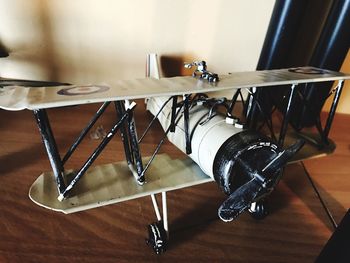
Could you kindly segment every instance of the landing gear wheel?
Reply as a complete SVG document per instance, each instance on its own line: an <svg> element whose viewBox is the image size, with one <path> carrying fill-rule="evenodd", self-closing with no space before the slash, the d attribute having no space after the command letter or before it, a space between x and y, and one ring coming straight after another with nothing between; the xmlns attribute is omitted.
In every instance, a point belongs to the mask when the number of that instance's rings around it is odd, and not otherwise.
<svg viewBox="0 0 350 263"><path fill-rule="evenodd" d="M266 204L266 201L262 200L264 201L260 201L252 203L249 209L248 210L251 215L254 219L260 220L265 218L268 214L268 208Z"/></svg>
<svg viewBox="0 0 350 263"><path fill-rule="evenodd" d="M145 240L147 244L152 247L152 248L156 254L160 254L166 251L167 245L167 234L164 228L163 221L159 221L148 225L148 230L149 238Z"/></svg>

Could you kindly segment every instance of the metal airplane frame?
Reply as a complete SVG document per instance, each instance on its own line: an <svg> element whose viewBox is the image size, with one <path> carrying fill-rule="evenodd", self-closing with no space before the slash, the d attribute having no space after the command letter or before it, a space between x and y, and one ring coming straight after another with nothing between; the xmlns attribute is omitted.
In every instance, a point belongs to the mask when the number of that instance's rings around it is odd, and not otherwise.
<svg viewBox="0 0 350 263"><path fill-rule="evenodd" d="M254 188L259 195L249 196L248 200L236 215L230 214L227 220L221 217L225 221L230 221L250 205L256 206L261 198L270 192L277 183L281 174L281 168L285 163L325 155L333 152L335 146L328 136L345 79L350 79L350 75L327 70L307 67L301 68L235 73L220 76L220 80L216 82L190 77L158 78L158 67L148 62L148 77L143 79L118 81L112 85L93 85L81 86L59 83L6 79L0 78L0 108L8 110L19 110L28 109L33 111L53 171L44 173L32 185L29 195L34 202L44 207L66 213L71 213L149 195L151 196L158 222L149 226L150 242L156 252L160 253L165 249L168 236L168 227L166 197L168 191L216 180L212 175L208 176L196 163L189 159L175 161L163 154L154 159L168 134L183 130L184 152L191 156L193 149L193 133L195 129L218 115L216 108L223 105L225 123L234 127L238 132L243 130L243 126L256 129L255 117L260 107L259 101L255 95L255 90L269 86L289 85L281 127L278 136L273 133L271 116L265 116L265 122L271 133L271 141L268 146L278 150L259 171L248 171L253 179L247 183L236 187L237 192L244 196L249 195L247 187ZM299 149L285 150L286 146L293 148L293 143L302 136L300 132L286 134L295 96L298 92L298 84L336 80L338 83L332 91L335 95L324 128L318 127L322 144L315 137L307 137L305 147L297 155L291 156ZM82 131L62 159L59 153L46 111L49 108L100 102L104 103ZM107 135L93 152L80 169L73 171L64 169L64 165L93 126L111 103L115 107L117 120ZM135 103L129 101L141 98L158 98L159 96L168 98L158 108L146 130L139 138L137 133L134 116ZM166 106L170 108L169 121L164 134L151 157L147 160L142 157L139 145L156 119L160 117ZM119 130L125 153L125 162L90 167ZM244 100L241 90L245 90L250 94L245 105L245 123L237 119L232 112L239 96ZM233 95L231 100L221 99L210 99L203 93L232 89ZM279 163L279 174L269 181L260 174L265 174L282 154L286 154ZM190 122L194 106L205 104L208 109L195 124ZM163 219L159 210L155 195L162 192ZM316 74L306 74L307 71L319 72ZM261 214L250 206L253 213ZM237 197L229 192L230 199ZM258 186L257 179L262 180ZM261 142L259 147L265 147ZM300 148L302 143L295 147Z"/></svg>

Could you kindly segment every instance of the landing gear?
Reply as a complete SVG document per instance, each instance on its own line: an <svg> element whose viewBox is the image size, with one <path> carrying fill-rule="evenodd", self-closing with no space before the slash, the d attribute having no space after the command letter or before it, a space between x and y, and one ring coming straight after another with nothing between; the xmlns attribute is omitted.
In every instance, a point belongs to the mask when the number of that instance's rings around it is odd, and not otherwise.
<svg viewBox="0 0 350 263"><path fill-rule="evenodd" d="M156 194L152 194L151 197L154 208L156 215L158 221L148 225L148 239L146 239L146 243L150 246L151 246L154 251L156 254L160 254L166 251L167 246L168 242L168 226L167 207L166 192L162 192L161 194L162 198L163 218L162 218L157 202L155 195Z"/></svg>
<svg viewBox="0 0 350 263"><path fill-rule="evenodd" d="M168 241L167 233L164 228L163 221L159 221L148 225L148 231L149 237L146 241L147 245L151 246L156 254L160 254L166 251L167 245L167 239Z"/></svg>
<svg viewBox="0 0 350 263"><path fill-rule="evenodd" d="M251 215L254 219L260 220L265 218L268 214L268 208L265 200L260 200L262 201L254 202L253 202L248 210Z"/></svg>

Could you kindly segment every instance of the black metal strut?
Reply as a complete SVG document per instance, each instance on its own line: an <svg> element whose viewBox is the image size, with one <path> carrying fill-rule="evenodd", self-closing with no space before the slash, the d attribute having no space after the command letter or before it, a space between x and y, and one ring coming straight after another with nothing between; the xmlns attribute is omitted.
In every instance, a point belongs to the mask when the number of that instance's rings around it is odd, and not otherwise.
<svg viewBox="0 0 350 263"><path fill-rule="evenodd" d="M292 105L295 92L296 88L296 84L293 84L290 89L290 92L288 102L286 108L286 109L283 120L282 125L280 132L278 141L278 145L281 147L283 147L284 141L287 131L289 121L292 109Z"/></svg>
<svg viewBox="0 0 350 263"><path fill-rule="evenodd" d="M184 114L183 112L184 118L184 125L186 144L186 154L191 154L192 152L190 135L189 130L189 101L190 95L185 95L184 102Z"/></svg>
<svg viewBox="0 0 350 263"><path fill-rule="evenodd" d="M266 114L260 104L259 99L259 95L257 92L253 92L254 87L250 89L250 94L248 98L248 103L244 105L244 110L246 113L246 124L250 129L259 131L265 124L269 130L270 131L271 137L274 141L277 141L273 128L272 119L270 114L270 116ZM263 122L261 126L257 128L258 119L258 115L259 111L263 118ZM272 114L273 110L271 113Z"/></svg>
<svg viewBox="0 0 350 263"><path fill-rule="evenodd" d="M142 172L143 174L144 175L147 171L149 167L153 161L156 155L159 151L166 138L169 133L170 132L171 132L172 125L171 123L165 132L163 136L156 147L156 148L146 165ZM175 112L174 119L175 120L174 125L176 126L180 120L180 118L179 117L177 121L176 119L181 111L184 104L182 104L179 108L177 112Z"/></svg>
<svg viewBox="0 0 350 263"><path fill-rule="evenodd" d="M143 139L146 135L153 124L157 119L159 115L170 100L173 100L174 103L174 99L173 97L169 97L168 100L163 103L163 105L162 105L157 113L152 119L146 128L142 135L139 139L138 141L139 145L141 143ZM176 102L175 104L175 109L176 111ZM174 108L172 108L172 112L174 109ZM174 107L174 105L172 106ZM172 126L172 123L171 124Z"/></svg>
<svg viewBox="0 0 350 263"><path fill-rule="evenodd" d="M42 139L43 142L48 155L49 160L52 168L56 183L57 187L59 193L62 193L66 187L65 188L64 176L63 178L64 172L63 163L62 163L56 143L51 129L46 110L43 109L33 110L35 116Z"/></svg>
<svg viewBox="0 0 350 263"><path fill-rule="evenodd" d="M126 160L128 165L133 164L134 164L134 160L132 155L131 152L129 140L125 122L124 121L120 128L121 139L123 143ZM125 113L125 110L123 105L122 102L118 101L115 101L115 106L118 117L120 120Z"/></svg>
<svg viewBox="0 0 350 263"><path fill-rule="evenodd" d="M80 179L100 154L105 147L110 141L123 124L127 119L132 112L133 108L129 108L116 124L115 124L107 134L107 135L98 146L84 164L81 168L76 174L69 184L64 190L65 191L61 192L58 198L60 201L67 197L67 196L74 186Z"/></svg>
<svg viewBox="0 0 350 263"><path fill-rule="evenodd" d="M342 79L340 82L339 80L338 86L336 90L329 114L328 116L324 130L324 138L326 141L327 144L328 142L328 137L330 130L335 114L337 106L339 102L340 96L343 88L344 82Z"/></svg>
<svg viewBox="0 0 350 263"><path fill-rule="evenodd" d="M177 96L173 96L172 105L171 119L170 132L175 132L175 126L176 128L175 122L176 114L177 100Z"/></svg>
<svg viewBox="0 0 350 263"><path fill-rule="evenodd" d="M65 155L62 160L62 163L65 164L66 162L70 157L76 149L86 135L106 109L109 106L110 102L105 102L99 109L95 114L88 124L81 132L78 137L75 141L71 146Z"/></svg>
<svg viewBox="0 0 350 263"><path fill-rule="evenodd" d="M232 97L231 101L229 106L228 113L232 115L232 111L234 107L240 93L240 89L237 89L233 96Z"/></svg>
<svg viewBox="0 0 350 263"><path fill-rule="evenodd" d="M246 105L247 108L245 109L246 113L246 124L250 129L255 130L256 130L256 122L257 114L258 108L257 110L258 95L260 95L256 92L255 87L251 87L249 91L248 102Z"/></svg>
<svg viewBox="0 0 350 263"><path fill-rule="evenodd" d="M127 117L130 141L131 151L134 158L137 174L138 176L137 181L140 185L145 183L145 178L143 172L143 165L141 157L137 135L136 126L133 114L133 111L126 110L128 111L128 119ZM121 103L122 107L125 107L122 105Z"/></svg>

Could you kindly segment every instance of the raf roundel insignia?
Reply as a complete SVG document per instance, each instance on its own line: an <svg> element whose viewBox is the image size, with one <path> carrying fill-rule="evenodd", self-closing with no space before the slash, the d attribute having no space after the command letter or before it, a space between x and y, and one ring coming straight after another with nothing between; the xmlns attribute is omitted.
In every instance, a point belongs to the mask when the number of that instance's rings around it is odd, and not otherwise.
<svg viewBox="0 0 350 263"><path fill-rule="evenodd" d="M109 87L105 86L97 85L89 85L87 86L76 86L65 88L62 89L57 92L57 94L62 95L74 96L75 95L85 95L103 92L109 90Z"/></svg>
<svg viewBox="0 0 350 263"><path fill-rule="evenodd" d="M288 70L290 72L306 74L325 74L325 70L320 69L311 67L299 67L297 68L292 68Z"/></svg>

